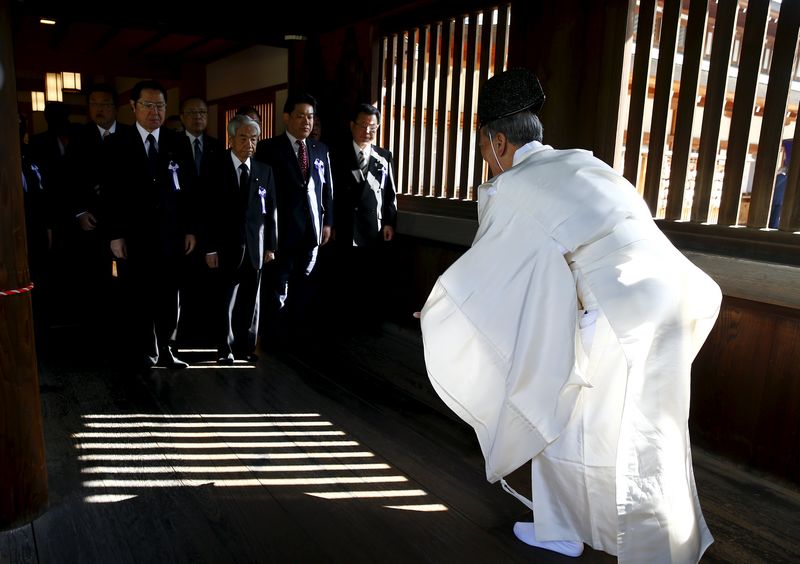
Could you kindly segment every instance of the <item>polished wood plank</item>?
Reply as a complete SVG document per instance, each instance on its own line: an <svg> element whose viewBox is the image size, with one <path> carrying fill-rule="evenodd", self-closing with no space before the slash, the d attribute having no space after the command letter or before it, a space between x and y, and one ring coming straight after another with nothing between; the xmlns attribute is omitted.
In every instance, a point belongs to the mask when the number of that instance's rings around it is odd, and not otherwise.
<svg viewBox="0 0 800 564"><path fill-rule="evenodd" d="M448 413L426 382L418 332L386 325L375 334L340 335L303 354L262 357L257 366L216 367L212 352L183 353L194 367L183 371L156 370L137 376L67 358L69 351L43 365L43 409L52 495L50 509L26 528L0 533L0 562L19 563L124 562L563 562L563 557L525 546L514 538L510 528L515 521L531 519L527 508L485 480L483 460L473 431ZM797 561L800 497L793 487L762 478L698 449L694 461L702 504L715 540L704 562L770 562ZM526 464L508 479L522 493L530 492L530 467ZM587 547L581 562L613 562L615 558ZM93 494L122 496L115 503L86 502ZM321 447L310 443L336 440L351 443ZM107 447L75 448L92 441L108 443ZM386 498L358 495L382 491Z"/></svg>

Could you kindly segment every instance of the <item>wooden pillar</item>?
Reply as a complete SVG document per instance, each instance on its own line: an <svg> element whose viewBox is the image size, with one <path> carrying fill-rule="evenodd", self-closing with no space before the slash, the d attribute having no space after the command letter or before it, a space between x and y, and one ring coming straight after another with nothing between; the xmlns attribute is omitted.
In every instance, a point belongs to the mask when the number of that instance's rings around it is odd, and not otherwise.
<svg viewBox="0 0 800 564"><path fill-rule="evenodd" d="M13 528L31 520L43 510L47 502L47 480L32 318L31 293L0 295L0 529ZM27 262L19 140L17 126L17 101L8 0L0 0L0 123L5 124L0 129L0 291L24 288L30 283Z"/></svg>

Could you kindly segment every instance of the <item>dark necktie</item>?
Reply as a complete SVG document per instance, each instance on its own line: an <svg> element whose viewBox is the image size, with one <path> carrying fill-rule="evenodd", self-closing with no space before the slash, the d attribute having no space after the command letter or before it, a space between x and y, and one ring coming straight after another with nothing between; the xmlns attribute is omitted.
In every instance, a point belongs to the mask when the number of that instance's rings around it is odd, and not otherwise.
<svg viewBox="0 0 800 564"><path fill-rule="evenodd" d="M239 180L240 192L246 193L248 189L249 181L249 170L246 164L242 163L239 167L240 171L240 176Z"/></svg>
<svg viewBox="0 0 800 564"><path fill-rule="evenodd" d="M303 175L304 180L308 180L309 166L309 161L307 151L305 145L302 141L298 140L296 142L298 145L298 160L301 171Z"/></svg>
<svg viewBox="0 0 800 564"><path fill-rule="evenodd" d="M148 148L147 153L150 166L152 172L154 175L157 167L157 157L158 155L156 147L155 139L152 133L147 135Z"/></svg>
<svg viewBox="0 0 800 564"><path fill-rule="evenodd" d="M367 173L368 167L368 162L366 158L363 150L359 150L358 164L365 178Z"/></svg>
<svg viewBox="0 0 800 564"><path fill-rule="evenodd" d="M102 141L105 142L109 136L111 132L107 129L103 131L102 136Z"/></svg>
<svg viewBox="0 0 800 564"><path fill-rule="evenodd" d="M200 174L200 170L202 158L202 150L199 138L195 138L194 143L194 157L196 168L198 175Z"/></svg>

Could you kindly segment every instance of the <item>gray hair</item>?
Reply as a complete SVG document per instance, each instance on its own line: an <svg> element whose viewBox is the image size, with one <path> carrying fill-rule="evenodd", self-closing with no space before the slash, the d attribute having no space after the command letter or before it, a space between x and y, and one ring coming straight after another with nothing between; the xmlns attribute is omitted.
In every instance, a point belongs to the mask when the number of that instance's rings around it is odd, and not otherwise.
<svg viewBox="0 0 800 564"><path fill-rule="evenodd" d="M259 137L261 134L261 129L259 123L246 115L240 114L233 117L229 122L227 127L228 137L234 137L240 128L247 126L250 126L256 128L256 133Z"/></svg>
<svg viewBox="0 0 800 564"><path fill-rule="evenodd" d="M495 133L503 133L511 144L520 147L532 141L537 141L542 142L543 138L543 126L537 115L528 111L523 111L493 121L486 125L487 137Z"/></svg>

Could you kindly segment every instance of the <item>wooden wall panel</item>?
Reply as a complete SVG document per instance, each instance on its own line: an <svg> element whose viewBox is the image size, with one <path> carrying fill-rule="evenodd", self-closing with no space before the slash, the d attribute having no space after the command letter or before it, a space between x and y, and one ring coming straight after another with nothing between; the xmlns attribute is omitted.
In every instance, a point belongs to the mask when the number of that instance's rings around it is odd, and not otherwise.
<svg viewBox="0 0 800 564"><path fill-rule="evenodd" d="M800 311L726 296L717 324L693 365L691 424L693 441L710 450L758 469L800 482L800 397Z"/></svg>

